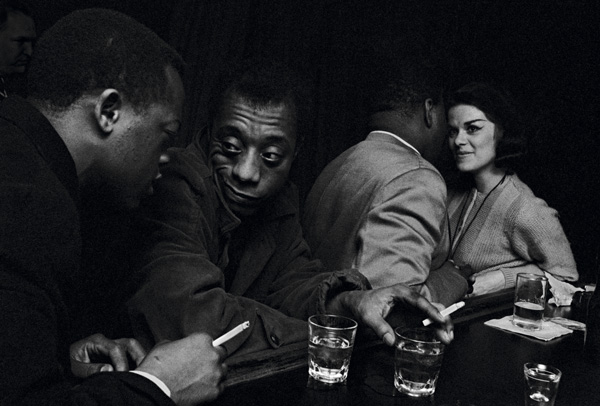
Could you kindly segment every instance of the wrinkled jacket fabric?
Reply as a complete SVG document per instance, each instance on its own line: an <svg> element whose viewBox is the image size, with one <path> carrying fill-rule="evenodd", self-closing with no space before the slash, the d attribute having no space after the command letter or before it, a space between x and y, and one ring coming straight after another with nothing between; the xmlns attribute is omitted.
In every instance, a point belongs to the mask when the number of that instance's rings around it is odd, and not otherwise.
<svg viewBox="0 0 600 406"><path fill-rule="evenodd" d="M247 320L251 327L224 345L229 353L239 355L307 340L306 319L312 314L324 312L327 299L343 290L370 288L365 278L355 270L325 272L321 263L311 259L309 250L303 239L298 217L298 199L295 187L290 183L265 207L257 213L259 221L255 221L234 277L226 292L223 271L229 260L228 251L231 232L242 223L229 209L215 183L204 153L196 140L185 149L170 149L170 163L161 170L162 176L155 186L155 193L145 203L140 215L140 224L145 236L138 290L128 305L136 337L147 344L165 339L177 339L197 331L207 332L214 338Z"/></svg>
<svg viewBox="0 0 600 406"><path fill-rule="evenodd" d="M43 115L19 97L14 96L0 103L0 405L173 405L172 401L154 384L146 378L130 373L99 373L77 384L69 374L69 344L80 338L71 333L78 324L78 306L88 287L81 284L80 261L81 240L79 218L79 185L74 163L63 141Z"/></svg>
<svg viewBox="0 0 600 406"><path fill-rule="evenodd" d="M451 268L442 266L448 258L449 245L446 218L446 185L439 172L418 153L394 138L391 134L380 132L371 132L365 140L348 149L326 166L315 182L305 202L303 222L305 237L315 257L322 260L326 267L354 267L367 277L374 289L401 283L408 284L430 300L449 306L465 295L468 287L466 279Z"/></svg>

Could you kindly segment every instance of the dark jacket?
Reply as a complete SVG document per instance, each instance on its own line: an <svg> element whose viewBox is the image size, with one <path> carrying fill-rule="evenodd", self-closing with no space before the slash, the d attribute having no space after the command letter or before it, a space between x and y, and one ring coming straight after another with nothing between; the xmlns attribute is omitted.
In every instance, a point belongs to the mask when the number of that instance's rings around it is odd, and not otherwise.
<svg viewBox="0 0 600 406"><path fill-rule="evenodd" d="M72 316L85 293L86 286L79 285L81 239L80 235L78 179L74 162L62 140L42 114L22 99L16 96L2 101L0 108L0 405L126 405L173 405L171 401L149 380L131 373L104 373L98 374L76 385L69 375L68 349L71 342L80 338L72 335Z"/></svg>
<svg viewBox="0 0 600 406"><path fill-rule="evenodd" d="M143 228L147 244L142 263L141 286L129 304L137 338L150 345L152 340L177 339L196 331L206 332L215 338L248 319L252 327L224 345L230 354L239 355L307 340L306 319L312 314L324 312L327 298L341 291L370 288L365 278L355 270L326 273L320 261L311 260L309 248L303 240L298 215L298 196L294 186L289 182L270 204L260 210L253 219L242 222L230 211L218 190L199 143L195 142L185 149L172 149L170 163L161 170L162 177L155 186L155 194L145 202ZM232 258L228 251L232 234L242 232L242 242L232 254L238 253L233 268L229 262Z"/></svg>

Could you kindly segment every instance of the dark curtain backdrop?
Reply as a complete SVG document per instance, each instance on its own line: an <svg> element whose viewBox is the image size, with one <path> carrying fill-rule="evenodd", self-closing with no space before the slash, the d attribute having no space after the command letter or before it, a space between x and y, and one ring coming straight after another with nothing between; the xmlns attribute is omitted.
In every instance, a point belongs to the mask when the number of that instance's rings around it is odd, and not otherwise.
<svg viewBox="0 0 600 406"><path fill-rule="evenodd" d="M292 176L304 197L321 170L330 160L365 136L361 102L363 79L369 75L370 53L398 40L413 39L446 62L451 73L448 84L452 88L472 80L485 80L504 85L521 103L530 140L530 152L519 175L533 190L559 212L584 280L593 281L598 267L597 254L600 243L599 164L600 142L598 138L600 108L597 53L599 49L598 1L584 1L410 0L199 0L97 1L54 0L43 3L40 28L72 9L93 6L109 7L125 12L148 25L179 50L188 64L185 80L187 100L184 124L179 142L183 146L205 123L207 104L221 66L254 55L272 55L287 62L314 80L317 88L315 127L294 165Z"/></svg>

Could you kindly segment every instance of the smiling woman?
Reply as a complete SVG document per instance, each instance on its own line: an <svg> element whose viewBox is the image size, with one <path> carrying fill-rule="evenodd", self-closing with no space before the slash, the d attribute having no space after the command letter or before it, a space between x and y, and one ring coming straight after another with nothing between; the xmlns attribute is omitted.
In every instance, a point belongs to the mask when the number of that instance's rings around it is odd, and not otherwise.
<svg viewBox="0 0 600 406"><path fill-rule="evenodd" d="M517 110L509 96L503 92L484 83L472 83L463 87L449 97L448 103L449 147L454 157L458 171L465 177L467 188L450 188L448 196L449 230L451 238L451 258L458 267L471 267L474 271L473 296L489 293L514 286L517 272L550 273L562 281L577 281L578 275L573 255L558 218L558 213L534 195L530 188L520 180L513 170L514 160L522 154L524 142Z"/></svg>

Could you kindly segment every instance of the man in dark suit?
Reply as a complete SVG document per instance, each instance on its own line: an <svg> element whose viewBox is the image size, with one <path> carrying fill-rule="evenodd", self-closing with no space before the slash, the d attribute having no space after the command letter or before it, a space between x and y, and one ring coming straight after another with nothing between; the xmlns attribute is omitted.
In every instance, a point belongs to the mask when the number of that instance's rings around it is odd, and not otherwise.
<svg viewBox="0 0 600 406"><path fill-rule="evenodd" d="M29 96L27 101L17 96L6 99L0 105L0 310L0 404L5 405L101 405L151 405L194 404L216 398L223 388L223 350L212 346L212 337L198 333L178 341L160 343L146 356L140 344L131 339L110 340L100 335L77 341L69 351L69 344L82 337L71 334L72 326L84 323L76 317L93 287L81 283L85 270L80 269L81 252L80 211L83 202L94 198L99 205L135 208L146 194L152 193L152 181L159 176L159 162L166 160L165 151L179 127L184 94L180 73L182 62L178 54L150 30L125 15L107 10L92 9L75 12L59 21L43 35L38 44L29 70ZM76 377L84 377L95 371L104 371L80 381L67 372L71 363ZM134 371L128 371L128 360L137 365Z"/></svg>

